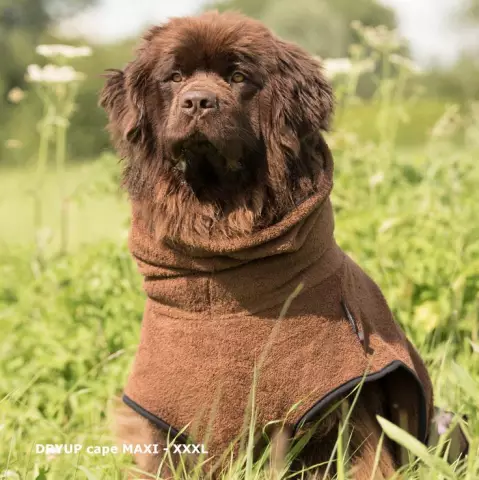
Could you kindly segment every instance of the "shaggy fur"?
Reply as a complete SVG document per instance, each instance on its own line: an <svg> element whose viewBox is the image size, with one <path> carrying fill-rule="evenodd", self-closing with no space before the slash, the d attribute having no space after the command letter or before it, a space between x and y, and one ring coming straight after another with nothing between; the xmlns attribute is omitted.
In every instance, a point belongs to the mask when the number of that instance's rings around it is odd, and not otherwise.
<svg viewBox="0 0 479 480"><path fill-rule="evenodd" d="M207 13L197 17L173 19L164 25L152 28L144 37L135 59L122 70L109 70L100 103L109 114L109 126L115 146L125 162L124 184L148 225L159 239L193 245L212 239L243 237L277 222L306 198L315 193L315 180L323 165L319 148L321 131L328 128L334 104L331 87L325 79L317 62L297 46L278 39L261 23L236 14ZM382 412L380 387L371 385L360 399L352 418L352 452L356 480L370 478L380 431L375 415ZM300 465L311 465L328 459L337 434L340 413L334 412L323 424L298 461ZM119 436L129 443L166 443L160 433L145 420L124 406L118 419ZM395 469L392 451L385 443L375 478L387 478ZM204 108L208 101L213 106L200 115L190 115L190 92L200 92ZM160 459L142 456L137 459L142 469L156 474Z"/></svg>
<svg viewBox="0 0 479 480"><path fill-rule="evenodd" d="M145 216L159 236L190 241L196 237L224 236L229 237L245 235L275 222L313 192L313 180L321 166L320 156L316 154L320 131L327 128L333 108L332 91L317 62L296 46L277 39L260 23L239 15L210 13L197 17L172 19L167 25L152 28L145 36L135 59L122 71L110 70L100 103L109 113L110 127L116 148L125 160L124 183L133 199L143 203ZM182 141L196 134L204 136L218 151L220 159L215 163L197 159L189 162L185 172L178 168L178 150ZM201 89L209 91L216 95L219 107L214 113L194 121L182 112L179 104L185 92ZM233 84L231 77L235 71L243 72L245 81ZM182 81L176 82L171 79L176 72L182 74Z"/></svg>

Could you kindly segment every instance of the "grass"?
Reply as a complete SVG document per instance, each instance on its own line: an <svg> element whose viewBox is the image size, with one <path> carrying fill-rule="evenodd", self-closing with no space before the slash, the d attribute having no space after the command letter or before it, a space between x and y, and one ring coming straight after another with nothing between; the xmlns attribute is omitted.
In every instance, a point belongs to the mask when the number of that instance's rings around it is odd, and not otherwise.
<svg viewBox="0 0 479 480"><path fill-rule="evenodd" d="M69 217L70 247L76 249L85 244L89 244L109 239L115 240L123 238L128 225L129 209L125 197L121 195L117 184L112 184L111 169L116 169L116 160L110 155L104 155L95 162L69 166L64 175L64 190L69 198ZM0 223L2 227L0 234L0 245L7 247L31 245L37 234L34 221L34 205L36 201L32 193L36 187L34 168L28 169L11 168L0 170ZM62 190L58 189L57 174L53 169L46 172L42 206L46 239L54 248L59 243L60 209L62 198Z"/></svg>

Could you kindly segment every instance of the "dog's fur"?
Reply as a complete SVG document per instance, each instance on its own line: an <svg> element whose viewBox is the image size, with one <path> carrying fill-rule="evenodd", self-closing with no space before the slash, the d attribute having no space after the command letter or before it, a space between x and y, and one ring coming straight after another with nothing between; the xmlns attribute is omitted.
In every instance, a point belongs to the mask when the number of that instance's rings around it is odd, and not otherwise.
<svg viewBox="0 0 479 480"><path fill-rule="evenodd" d="M145 36L136 59L123 71L110 71L100 102L108 112L115 145L127 162L124 179L129 193L137 200L144 201L145 213L160 234L183 239L214 234L228 237L246 234L275 222L311 193L316 172L321 166L315 153L320 131L327 128L333 106L331 87L322 75L318 64L298 47L278 40L260 23L237 15L209 13L200 17L172 19L167 25L152 28ZM197 159L183 172L176 168L182 141L192 135L196 129L205 136L222 156L214 164ZM220 108L195 124L188 116L182 114L179 104L184 93L196 89L211 91L217 96ZM231 83L231 75L236 71L242 71L247 77L243 83ZM171 76L178 70L185 76L182 82L173 82Z"/></svg>
<svg viewBox="0 0 479 480"><path fill-rule="evenodd" d="M198 17L176 18L164 25L152 28L145 36L135 58L124 70L109 71L100 102L109 114L109 127L116 147L125 160L124 183L130 195L141 207L142 214L158 237L193 244L198 240L241 237L273 224L314 192L314 180L322 167L321 157L318 153L321 131L328 128L334 104L331 87L322 74L320 65L300 48L274 37L261 23L236 14L207 13ZM379 385L369 385L363 393L353 413L350 451L356 479L370 478L381 431L374 415L382 412L382 395ZM311 465L328 460L336 438L340 415L334 412L323 423L298 460L301 465ZM129 443L165 443L159 432L140 416L124 406L117 421L121 437ZM215 104L203 115L189 115L188 92L199 92ZM386 478L394 472L395 465L390 447L385 443L375 478ZM158 457L142 456L137 459L141 469L155 473L159 463ZM198 149L198 139L209 144Z"/></svg>

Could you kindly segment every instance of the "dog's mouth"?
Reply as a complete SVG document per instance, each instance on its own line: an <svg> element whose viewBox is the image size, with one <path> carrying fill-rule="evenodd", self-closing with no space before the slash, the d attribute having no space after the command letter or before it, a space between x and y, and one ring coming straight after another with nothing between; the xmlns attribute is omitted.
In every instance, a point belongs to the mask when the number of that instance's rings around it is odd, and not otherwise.
<svg viewBox="0 0 479 480"><path fill-rule="evenodd" d="M173 145L173 159L174 167L181 172L185 172L189 169L195 170L201 166L207 164L215 169L219 171L224 170L234 170L238 167L237 162L230 162L208 138L203 133L196 133L184 139L177 142Z"/></svg>

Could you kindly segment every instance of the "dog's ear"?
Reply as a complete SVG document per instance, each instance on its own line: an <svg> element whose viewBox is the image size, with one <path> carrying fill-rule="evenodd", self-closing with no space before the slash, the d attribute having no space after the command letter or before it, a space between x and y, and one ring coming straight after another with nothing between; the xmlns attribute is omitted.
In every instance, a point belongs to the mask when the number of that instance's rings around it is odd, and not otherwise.
<svg viewBox="0 0 479 480"><path fill-rule="evenodd" d="M104 108L108 115L110 124L109 127L113 134L121 140L131 143L135 143L139 142L145 132L146 122L145 102L147 75L141 67L132 62L123 70L108 70L105 75L106 81L100 96L100 106Z"/></svg>
<svg viewBox="0 0 479 480"><path fill-rule="evenodd" d="M104 75L106 79L105 84L101 92L99 104L107 112L109 119L109 129L113 135L123 140L127 137L131 126L135 123L134 112L131 112L128 107L126 86L125 83L125 74L123 70L113 69L108 69Z"/></svg>
<svg viewBox="0 0 479 480"><path fill-rule="evenodd" d="M157 34L161 31L163 27L153 27L144 35L143 40L137 51L137 58L128 64L124 70L107 70L105 75L106 81L100 96L100 106L104 108L109 115L110 129L117 136L131 144L138 143L146 138L148 126L146 115L146 100L152 66L149 64L146 52L148 45Z"/></svg>
<svg viewBox="0 0 479 480"><path fill-rule="evenodd" d="M263 120L266 124L266 138L271 148L281 148L289 153L291 157L295 157L299 154L301 138L328 129L334 106L334 99L331 86L323 74L319 63L299 47L293 44L277 39L277 64L276 71L270 78L263 94L268 105L262 104L262 112L270 112Z"/></svg>

